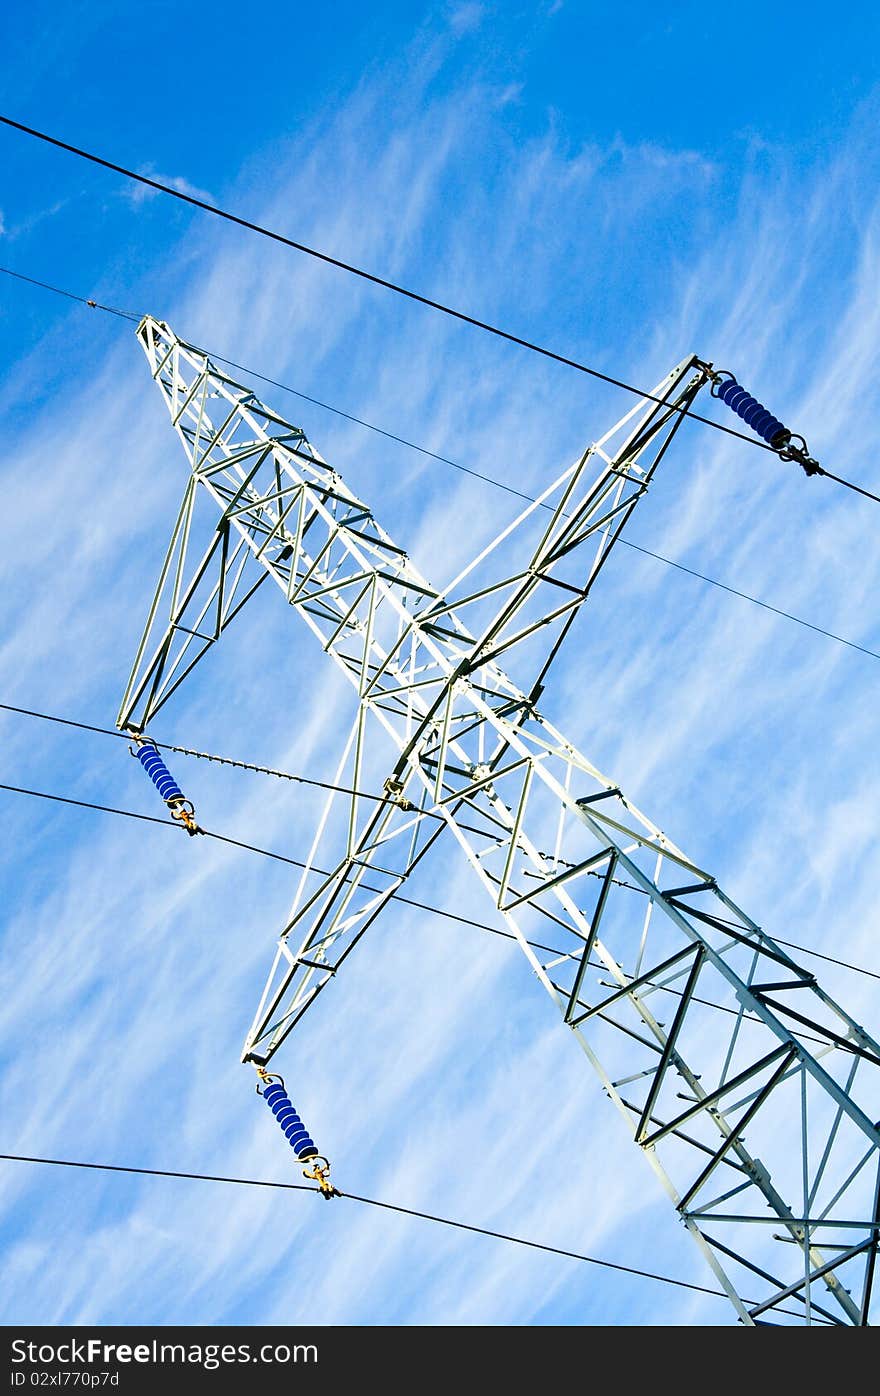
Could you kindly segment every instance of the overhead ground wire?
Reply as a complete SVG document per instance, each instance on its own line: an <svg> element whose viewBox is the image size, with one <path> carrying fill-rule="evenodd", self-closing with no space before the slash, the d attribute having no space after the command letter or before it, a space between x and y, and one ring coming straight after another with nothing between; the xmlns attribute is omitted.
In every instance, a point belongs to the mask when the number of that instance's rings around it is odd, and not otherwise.
<svg viewBox="0 0 880 1396"><path fill-rule="evenodd" d="M170 829L181 829L181 825L170 819L42 791L0 782L0 789L8 792L160 825ZM309 869L319 876L331 876L330 871L283 854L207 829L202 829L202 834L209 838L303 870ZM392 897L398 903L496 935L516 940L512 934L469 917L447 911L395 892ZM776 943L851 971L880 980L880 973L826 954L774 935ZM538 942L529 941L533 947L555 955L568 953ZM643 891L634 885L616 880L614 884L635 892ZM364 883L364 890L380 893L384 890Z"/></svg>
<svg viewBox="0 0 880 1396"><path fill-rule="evenodd" d="M537 503L535 496L393 432L222 355L203 350L209 358L275 387L435 461L463 473L524 502ZM880 653L748 593L621 536L617 540L621 545L820 635L875 659L880 659ZM25 275L10 268L0 266L0 273L41 288L86 306L104 311L137 323L142 317L134 313L107 306L97 301ZM551 510L550 504L542 503L540 507Z"/></svg>
<svg viewBox="0 0 880 1396"><path fill-rule="evenodd" d="M539 1251L556 1256L638 1277L644 1278L713 1297L728 1299L726 1292L657 1272L590 1255L421 1210L357 1194L340 1191L339 1196L352 1202ZM181 1180L210 1182L249 1187L319 1193L319 1189L307 1184L234 1176L142 1167L7 1153L0 1153L0 1160L58 1167ZM758 1301L744 1300L750 1304Z"/></svg>
<svg viewBox="0 0 880 1396"><path fill-rule="evenodd" d="M619 378L451 306L250 220L165 182L140 173L43 131L0 114L0 123L42 142L207 213L266 238L500 339L637 396L669 406L663 400ZM685 408L674 407L681 414L764 450L773 451L768 443ZM825 470L814 462L814 473L824 476L872 501L880 503L880 496L860 485Z"/></svg>

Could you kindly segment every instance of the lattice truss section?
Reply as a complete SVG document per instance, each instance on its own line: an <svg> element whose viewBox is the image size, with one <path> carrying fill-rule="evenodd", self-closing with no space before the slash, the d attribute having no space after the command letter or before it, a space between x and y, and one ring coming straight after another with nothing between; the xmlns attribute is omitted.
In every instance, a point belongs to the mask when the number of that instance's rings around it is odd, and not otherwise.
<svg viewBox="0 0 880 1396"><path fill-rule="evenodd" d="M264 1065L435 841L448 829L601 1080L743 1322L868 1323L880 1222L880 1047L822 988L814 977L749 918L537 709L547 668L708 373L692 355L575 462L441 593L433 588L303 435L160 323L147 317L137 331L192 470L118 723L139 733L263 581L272 579L358 693L356 719L337 772L337 783L355 793L374 780L376 799L338 793L328 800L242 1058ZM521 570L486 582L486 569L521 533L532 537Z"/></svg>

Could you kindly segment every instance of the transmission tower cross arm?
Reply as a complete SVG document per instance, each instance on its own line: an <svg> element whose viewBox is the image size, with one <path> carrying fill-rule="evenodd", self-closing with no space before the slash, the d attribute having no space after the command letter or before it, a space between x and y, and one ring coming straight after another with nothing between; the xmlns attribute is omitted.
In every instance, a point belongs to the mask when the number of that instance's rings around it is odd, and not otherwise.
<svg viewBox="0 0 880 1396"><path fill-rule="evenodd" d="M414 802L407 795L425 743L431 744L455 677L469 675L492 706L519 725L535 704L551 661L709 372L690 355L499 533L443 592L436 592L296 427L285 422L161 323L147 319L137 331L192 470L119 718L119 726L142 730L265 578L273 577L359 692L358 717L335 782L356 793L331 798L279 946L244 1055L263 1066L456 812L422 787ZM392 742L393 774L377 785L388 797L378 806L360 800L377 720ZM537 517L542 527L524 567L484 585L479 578L498 549L511 546ZM496 770L507 745L481 720L473 751L487 770ZM497 665L501 655L517 660L528 676L522 691Z"/></svg>
<svg viewBox="0 0 880 1396"><path fill-rule="evenodd" d="M372 733L383 733L392 756L381 799L363 816L353 803L339 820L330 809L322 833L342 851L329 868L304 881L244 1053L255 1062L267 1060L434 838L448 828L611 1098L743 1322L867 1323L870 1313L880 1221L880 1048L875 1040L721 890L714 878L673 843L538 710L534 694L552 654L604 558L602 539L612 539L711 368L692 358L623 424L615 446L604 437L544 500L551 512L527 563L500 580L475 586L471 568L441 593L432 587L304 438L154 320L138 331L191 462L194 491L212 504L213 550L193 589L181 555L196 529L180 520L163 578L172 604L156 602L119 721L139 731L192 662L180 657L193 631L212 644L236 602L219 600L235 586L239 598L269 575L356 688L359 710L348 757L364 775L385 760ZM224 558L243 543L242 570L227 582ZM498 666L501 659L530 671L522 686ZM207 589L207 623L187 619ZM597 539L596 565L585 567L583 548ZM654 457L633 459L633 441ZM530 508L517 528L544 515Z"/></svg>
<svg viewBox="0 0 880 1396"><path fill-rule="evenodd" d="M336 777L337 785L360 787L370 735L367 724L375 704L382 707L388 672L409 696L411 722L384 726L399 748L392 779L400 798L358 824L357 798L332 795L309 856L309 868L331 865L308 896L312 879L304 872L290 916L282 931L267 985L245 1045L244 1059L266 1063L317 996L331 982L354 945L446 828L471 817L485 821L484 794L479 781L456 801L442 800L437 779L421 781L437 742L469 772L501 770L509 744L481 717L463 718L469 741L457 743L450 701L455 684L467 676L493 708L518 728L535 710L550 664L630 515L646 491L692 400L708 378L703 366L689 356L655 390L654 399L639 404L595 443L438 595L420 578L424 598L412 611L401 614L406 644L374 666L376 681L363 689L356 724ZM474 582L490 555L533 523L536 515L541 521L540 536L524 568L484 586ZM529 675L526 689L519 689L497 665L501 654L522 661ZM345 803L342 839L331 810Z"/></svg>

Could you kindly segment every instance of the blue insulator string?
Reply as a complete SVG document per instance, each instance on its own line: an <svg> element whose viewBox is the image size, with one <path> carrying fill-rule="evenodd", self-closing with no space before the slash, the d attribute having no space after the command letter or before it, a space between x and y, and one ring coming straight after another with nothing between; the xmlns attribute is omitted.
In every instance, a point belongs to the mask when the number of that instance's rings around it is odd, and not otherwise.
<svg viewBox="0 0 880 1396"><path fill-rule="evenodd" d="M743 420L782 460L796 460L808 476L827 473L809 453L806 442L802 438L795 435L761 403L744 389L733 376L723 373L712 373L713 384L712 392Z"/></svg>
<svg viewBox="0 0 880 1396"><path fill-rule="evenodd" d="M263 1096L299 1160L304 1161L318 1156L318 1150L303 1124L286 1091L283 1082L279 1079L271 1082L263 1091Z"/></svg>
<svg viewBox="0 0 880 1396"><path fill-rule="evenodd" d="M139 747L137 754L138 759L156 787L161 797L169 806L184 802L183 794L173 777L155 745L146 743Z"/></svg>
<svg viewBox="0 0 880 1396"><path fill-rule="evenodd" d="M190 835L201 832L195 821L192 806L185 798L154 743L148 740L138 742L137 749L134 753L154 784L160 795L172 813L172 817L182 822Z"/></svg>
<svg viewBox="0 0 880 1396"><path fill-rule="evenodd" d="M721 385L717 392L718 398L724 402L750 427L775 450L782 450L791 442L792 433L766 408L740 385L735 378L730 378Z"/></svg>
<svg viewBox="0 0 880 1396"><path fill-rule="evenodd" d="M303 1168L303 1176L315 1179L325 1200L340 1195L330 1180L330 1163L319 1152L287 1094L282 1078L270 1075L262 1065L257 1068L262 1088L258 1085L257 1089L263 1096L295 1153L299 1163L311 1165Z"/></svg>

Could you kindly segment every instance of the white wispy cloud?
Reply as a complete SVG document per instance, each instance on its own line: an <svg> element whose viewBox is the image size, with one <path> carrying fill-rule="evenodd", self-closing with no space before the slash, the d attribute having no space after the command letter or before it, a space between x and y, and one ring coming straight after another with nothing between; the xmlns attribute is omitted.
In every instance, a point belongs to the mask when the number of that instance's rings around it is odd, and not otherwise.
<svg viewBox="0 0 880 1396"><path fill-rule="evenodd" d="M210 203L217 202L210 192L194 184L183 176L165 174L159 171L151 164L146 164L137 172L156 182L169 186L179 193ZM121 196L136 207L154 199L159 195L160 191L143 184L133 182L122 186Z"/></svg>
<svg viewBox="0 0 880 1396"><path fill-rule="evenodd" d="M450 28L456 36L464 35L473 32L479 28L485 16L485 6L473 0L466 0L466 3L456 4L449 9L448 20Z"/></svg>
<svg viewBox="0 0 880 1396"><path fill-rule="evenodd" d="M829 461L866 476L871 463L853 444L874 442L878 420L866 407L876 323L876 209L865 219L856 257L828 307L809 268L828 256L830 205L818 188L794 229L786 191L764 186L758 220L746 198L733 223L706 215L707 235L664 277L639 245L646 218L662 224L671 202L706 198L717 172L696 153L651 147L568 150L556 133L508 155L488 189L463 179L476 131L505 136L477 84L442 99L371 77L332 120L314 123L277 155L271 191L243 171L236 187L258 218L478 312L542 333L650 383L693 346L762 388ZM11 803L1 988L7 1004L0 1112L17 1151L267 1177L298 1177L237 1056L292 892L291 869L161 829ZM701 1261L521 957L506 941L390 906L291 1040L279 1065L343 1187L704 1282ZM876 789L877 711L865 695L869 662L621 549L573 637L545 705L550 715L770 928L820 946L832 916L853 959L873 955L871 789ZM204 1185L15 1172L4 1171L5 1322L573 1322L720 1320L724 1307L563 1261L343 1203ZM34 402L7 477L4 552L7 622L0 647L2 693L61 711L111 720L184 481L186 465L133 339L66 361L67 320L8 376L2 404ZM623 411L617 395L280 250L195 225L173 250L186 276L163 286L164 310L179 333L531 491ZM864 639L878 577L871 514L773 459L687 426L633 527L633 537ZM272 597L262 597L233 626L156 725L186 743L326 776L353 711L347 690ZM447 578L519 508L517 502L270 389L262 394L303 426L432 578ZM6 769L21 783L157 812L124 745L5 722ZM319 806L305 791L175 762L208 826L301 857ZM417 875L411 895L490 920L474 880L450 847ZM70 369L47 400L41 375L62 360ZM868 988L840 975L841 989L867 1008ZM858 178L842 153L836 180Z"/></svg>

